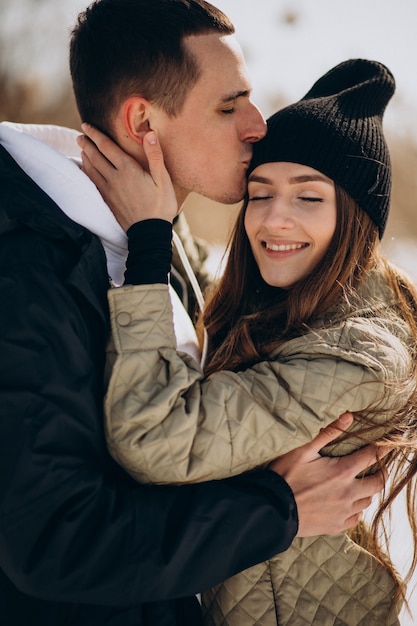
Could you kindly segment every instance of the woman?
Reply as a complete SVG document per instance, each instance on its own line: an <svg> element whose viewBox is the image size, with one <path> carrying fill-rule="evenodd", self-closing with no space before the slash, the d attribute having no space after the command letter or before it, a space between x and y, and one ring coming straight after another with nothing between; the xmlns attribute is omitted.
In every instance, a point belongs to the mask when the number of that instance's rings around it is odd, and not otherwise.
<svg viewBox="0 0 417 626"><path fill-rule="evenodd" d="M334 624L365 625L398 624L398 611L406 590L379 541L384 515L401 489L407 487L410 523L415 537L415 502L412 479L417 470L417 434L415 429L417 310L417 295L411 283L382 256L378 248L388 214L391 184L391 165L382 129L382 115L394 91L394 80L388 69L380 63L358 59L342 63L320 78L303 99L270 117L267 137L257 144L248 177L248 197L237 220L224 273L209 299L202 318L208 337L208 357L204 372L194 360L176 352L166 283L170 259L171 222L176 212L175 202L159 202L153 219L134 224L128 229L130 254L125 282L137 285L109 292L114 340L108 355L115 362L106 400L108 444L113 455L137 480L167 483L214 479L252 469L313 438L321 428L349 408L356 415L351 432L323 454L343 455L374 440L392 449L387 462L392 478L369 531L360 524L351 538L346 534L297 539L287 552L239 574L202 595L208 625ZM150 165L160 201L167 179ZM123 210L114 201L115 216L123 223ZM158 149L154 133L148 137Z"/></svg>

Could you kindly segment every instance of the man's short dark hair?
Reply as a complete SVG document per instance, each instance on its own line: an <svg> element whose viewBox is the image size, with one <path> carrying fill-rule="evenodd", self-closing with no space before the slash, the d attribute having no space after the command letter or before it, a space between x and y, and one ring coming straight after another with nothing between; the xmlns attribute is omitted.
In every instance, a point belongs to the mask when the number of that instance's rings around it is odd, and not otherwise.
<svg viewBox="0 0 417 626"><path fill-rule="evenodd" d="M134 95L139 95L160 106L170 115L175 116L182 108L186 95L199 78L200 70L194 57L184 48L183 37L214 32L227 35L234 32L234 26L223 12L204 0L97 0L80 14L72 33L70 48L70 66L75 96L81 119L94 125L106 132L111 132L113 116L124 99Z"/></svg>

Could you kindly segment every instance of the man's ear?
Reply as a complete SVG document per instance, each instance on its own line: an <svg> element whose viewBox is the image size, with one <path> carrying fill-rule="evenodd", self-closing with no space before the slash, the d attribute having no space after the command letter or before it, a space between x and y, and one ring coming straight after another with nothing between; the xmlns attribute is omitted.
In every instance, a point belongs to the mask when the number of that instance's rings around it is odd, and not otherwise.
<svg viewBox="0 0 417 626"><path fill-rule="evenodd" d="M122 106L122 115L125 132L128 137L137 143L143 145L143 137L149 130L149 116L152 105L149 101L142 97L136 96L132 96L125 101Z"/></svg>

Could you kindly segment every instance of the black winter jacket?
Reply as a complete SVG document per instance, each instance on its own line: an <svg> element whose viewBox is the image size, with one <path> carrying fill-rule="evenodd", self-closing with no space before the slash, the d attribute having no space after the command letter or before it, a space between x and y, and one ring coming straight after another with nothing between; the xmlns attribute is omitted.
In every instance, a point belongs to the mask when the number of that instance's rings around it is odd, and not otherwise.
<svg viewBox="0 0 417 626"><path fill-rule="evenodd" d="M200 624L199 608L193 594L289 547L297 529L295 501L286 483L272 472L262 470L239 478L182 487L140 485L132 481L109 457L104 440L102 407L105 348L109 331L107 300L108 279L104 251L98 238L63 214L54 202L24 173L0 145L0 617L1 626L194 626Z"/></svg>

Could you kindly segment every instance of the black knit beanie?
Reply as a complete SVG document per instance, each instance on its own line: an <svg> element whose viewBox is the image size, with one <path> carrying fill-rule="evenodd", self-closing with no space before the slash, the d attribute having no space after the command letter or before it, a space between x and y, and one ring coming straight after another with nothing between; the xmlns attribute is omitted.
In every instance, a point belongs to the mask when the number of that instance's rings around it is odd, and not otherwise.
<svg viewBox="0 0 417 626"><path fill-rule="evenodd" d="M267 122L268 130L266 137L254 145L254 154L249 173L262 163L282 161L300 163L318 170L333 180L351 196L371 218L378 227L381 238L384 231L389 209L391 189L391 162L382 127L382 118L386 107L395 90L395 80L388 68L379 62L360 59L352 59L337 65L317 81L302 99L272 115Z"/></svg>

